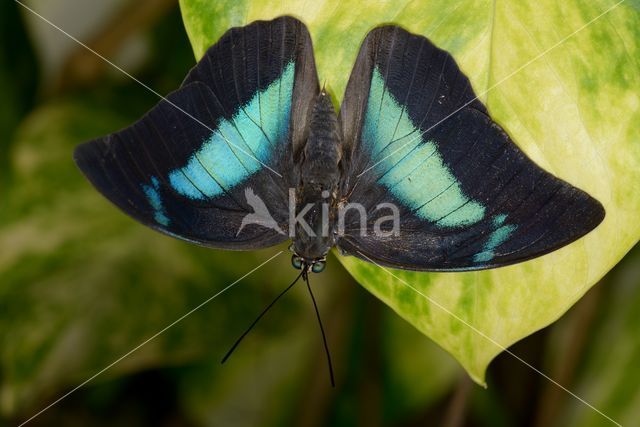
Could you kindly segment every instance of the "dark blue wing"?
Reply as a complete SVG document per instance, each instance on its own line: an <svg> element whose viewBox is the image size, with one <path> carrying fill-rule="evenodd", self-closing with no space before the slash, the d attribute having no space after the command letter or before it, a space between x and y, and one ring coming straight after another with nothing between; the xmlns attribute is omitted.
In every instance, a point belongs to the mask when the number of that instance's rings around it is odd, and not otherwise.
<svg viewBox="0 0 640 427"><path fill-rule="evenodd" d="M529 159L491 118L485 106L476 98L469 81L448 53L436 47L425 38L411 34L395 26L373 29L363 44L347 88L341 112L341 119L349 168L342 191L347 195L347 202L364 204L368 213L367 231L362 233L358 216L353 212L347 218L339 246L344 252L398 268L435 271L484 269L516 263L550 252L579 238L597 226L605 215L601 204L584 192L544 171ZM390 203L397 207L400 215L399 235L375 233L373 226L379 219L392 213L391 208L379 208L380 203ZM391 231L392 221L386 221L387 231Z"/></svg>
<svg viewBox="0 0 640 427"><path fill-rule="evenodd" d="M139 121L129 128L79 146L74 154L77 164L99 191L124 211L143 223L173 236L214 247L244 249L265 247L287 239L288 209L288 189L293 179L291 175L293 153L305 138L307 110L319 89L309 34L303 24L293 18L283 17L272 21L257 21L245 27L231 29L210 49L187 77L181 88L171 94ZM272 215L271 226L241 223L248 213L254 214L262 206L268 210L256 213Z"/></svg>

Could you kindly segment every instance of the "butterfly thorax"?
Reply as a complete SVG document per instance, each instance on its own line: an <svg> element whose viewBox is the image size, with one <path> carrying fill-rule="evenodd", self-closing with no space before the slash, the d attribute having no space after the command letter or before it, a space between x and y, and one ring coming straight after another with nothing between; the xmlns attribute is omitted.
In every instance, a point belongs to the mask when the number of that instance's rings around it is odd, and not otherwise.
<svg viewBox="0 0 640 427"><path fill-rule="evenodd" d="M337 207L340 173L338 165L341 159L340 136L337 117L330 96L323 90L316 99L309 127L309 135L303 151L300 173L300 182L296 192L296 214L301 219L295 223L294 252L309 264L316 260L323 260L330 249L334 245L338 211Z"/></svg>

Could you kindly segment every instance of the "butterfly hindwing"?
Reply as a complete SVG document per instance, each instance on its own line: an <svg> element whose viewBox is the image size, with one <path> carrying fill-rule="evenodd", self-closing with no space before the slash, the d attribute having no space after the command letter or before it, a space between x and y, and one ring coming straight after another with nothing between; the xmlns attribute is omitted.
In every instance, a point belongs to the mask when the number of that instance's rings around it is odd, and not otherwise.
<svg viewBox="0 0 640 427"><path fill-rule="evenodd" d="M344 233L338 244L344 252L385 265L415 270L469 270L503 266L539 256L572 242L597 226L605 216L601 204L582 191L544 171L529 159L491 118L485 106L477 99L468 79L448 53L436 47L424 37L411 34L395 25L372 30L363 44L349 81L341 111L341 121L349 167L342 191L349 196L347 202L363 204L368 214L366 232L361 232L359 218L354 212L346 217ZM400 223L399 233L391 233L391 222L387 221L388 234L376 233L372 225L392 211L379 207L389 202L398 208Z"/></svg>
<svg viewBox="0 0 640 427"><path fill-rule="evenodd" d="M131 216L145 224L176 237L214 247L237 249L251 249L269 246L287 239L288 209L288 190L293 179L290 175L295 148L305 139L304 130L296 130L291 124L305 120L318 86L310 38L306 28L294 18L283 17L272 21L257 21L245 27L231 29L211 48L189 74L180 88L163 100L138 122L126 129L79 146L75 154L76 163L89 179L106 197ZM243 224L245 216L258 213L272 215L273 227ZM260 207L251 201L262 201Z"/></svg>

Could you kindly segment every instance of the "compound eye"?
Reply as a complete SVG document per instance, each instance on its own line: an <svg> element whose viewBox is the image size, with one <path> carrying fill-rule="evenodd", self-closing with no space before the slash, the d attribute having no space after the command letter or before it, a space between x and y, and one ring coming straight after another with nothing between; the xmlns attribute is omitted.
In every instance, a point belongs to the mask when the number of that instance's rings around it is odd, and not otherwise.
<svg viewBox="0 0 640 427"><path fill-rule="evenodd" d="M318 273L323 272L326 266L326 261L317 261L312 264L312 268L311 269L313 273Z"/></svg>
<svg viewBox="0 0 640 427"><path fill-rule="evenodd" d="M294 255L293 255L291 259L292 266L296 269L300 270L303 266L303 260L300 256Z"/></svg>

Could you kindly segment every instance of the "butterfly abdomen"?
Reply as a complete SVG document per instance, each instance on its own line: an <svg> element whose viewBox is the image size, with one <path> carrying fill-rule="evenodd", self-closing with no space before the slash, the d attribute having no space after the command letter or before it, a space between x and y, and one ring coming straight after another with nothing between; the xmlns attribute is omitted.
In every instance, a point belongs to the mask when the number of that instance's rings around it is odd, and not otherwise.
<svg viewBox="0 0 640 427"><path fill-rule="evenodd" d="M304 149L304 158L301 172L303 182L322 184L328 189L338 183L340 177L337 165L341 157L341 150L339 140L339 128L337 117L330 96L323 91L316 99L310 123L308 139Z"/></svg>
<svg viewBox="0 0 640 427"><path fill-rule="evenodd" d="M316 259L324 257L330 248L335 244L334 231L337 215L338 186L340 179L339 163L342 155L338 120L330 96L324 91L317 96L312 112L309 127L309 135L304 148L304 153L300 171L301 180L296 199L296 215L304 214L304 220L296 223L296 234L294 243L297 254L307 259Z"/></svg>

